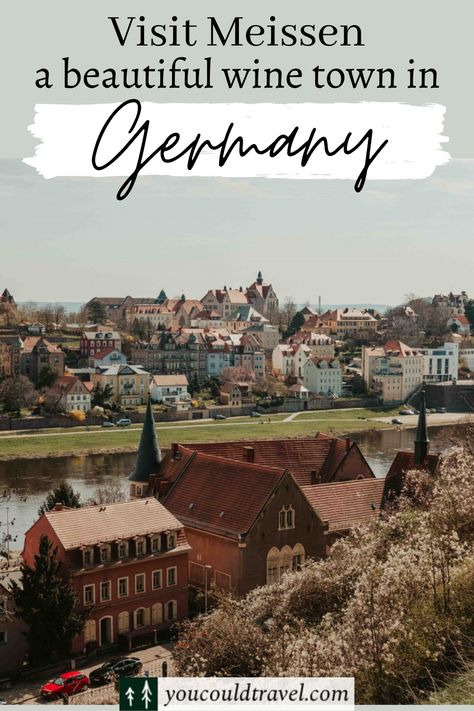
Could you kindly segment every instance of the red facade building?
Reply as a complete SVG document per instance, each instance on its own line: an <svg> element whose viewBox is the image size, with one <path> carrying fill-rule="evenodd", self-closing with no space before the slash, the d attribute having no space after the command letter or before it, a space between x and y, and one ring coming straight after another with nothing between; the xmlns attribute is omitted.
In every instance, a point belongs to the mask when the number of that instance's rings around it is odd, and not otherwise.
<svg viewBox="0 0 474 711"><path fill-rule="evenodd" d="M46 535L58 549L58 557L71 577L79 607L89 612L83 632L73 642L73 654L120 643L124 648L131 649L137 641L155 641L158 635L188 614L188 555L190 549L181 523L154 498L145 498L139 500L73 509L60 506L42 516L26 533L23 558L29 565L33 565L41 536Z"/></svg>

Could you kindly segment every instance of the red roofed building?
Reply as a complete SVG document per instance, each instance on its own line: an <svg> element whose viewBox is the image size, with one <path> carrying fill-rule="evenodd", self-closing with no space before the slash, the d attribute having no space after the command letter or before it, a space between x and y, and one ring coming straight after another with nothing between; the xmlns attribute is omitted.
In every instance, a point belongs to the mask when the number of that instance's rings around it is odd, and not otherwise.
<svg viewBox="0 0 474 711"><path fill-rule="evenodd" d="M38 550L40 538L44 535L58 547L57 556L70 576L79 607L90 612L83 631L73 642L72 652L76 653L117 644L121 638L130 650L136 641L155 640L157 634L188 614L188 555L190 549L181 523L153 497L134 501L73 509L59 505L56 509L45 514L27 531L22 557L30 565L34 565L34 557Z"/></svg>
<svg viewBox="0 0 474 711"><path fill-rule="evenodd" d="M323 556L325 549L324 534L321 524L292 475L283 467L267 466L249 461L237 461L197 451L177 445L163 463L162 471L152 479L152 487L168 509L180 518L185 527L186 535L192 549L190 556L190 584L207 589L212 583L221 588L244 594L255 587L278 580L287 570L298 569L307 557L317 558Z"/></svg>

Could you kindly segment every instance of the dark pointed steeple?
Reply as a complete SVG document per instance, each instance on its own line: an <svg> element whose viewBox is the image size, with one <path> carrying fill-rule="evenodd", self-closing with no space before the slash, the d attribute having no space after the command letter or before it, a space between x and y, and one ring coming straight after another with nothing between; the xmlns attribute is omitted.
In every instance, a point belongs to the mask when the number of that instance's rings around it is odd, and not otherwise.
<svg viewBox="0 0 474 711"><path fill-rule="evenodd" d="M415 449L414 453L415 459L415 465L420 466L427 457L429 449L429 440L427 428L426 405L426 396L424 388L421 392L421 401L418 420L417 431L415 441Z"/></svg>
<svg viewBox="0 0 474 711"><path fill-rule="evenodd" d="M143 428L140 441L136 463L134 468L129 477L129 481L139 483L148 484L150 475L157 474L161 460L161 452L156 433L154 417L151 405L151 401L149 398L147 406Z"/></svg>
<svg viewBox="0 0 474 711"><path fill-rule="evenodd" d="M263 278L262 273L263 272L259 271L257 277L256 282L258 285L262 285L263 283Z"/></svg>
<svg viewBox="0 0 474 711"><path fill-rule="evenodd" d="M162 288L156 300L155 301L158 305L162 305L167 299L167 296L164 290Z"/></svg>

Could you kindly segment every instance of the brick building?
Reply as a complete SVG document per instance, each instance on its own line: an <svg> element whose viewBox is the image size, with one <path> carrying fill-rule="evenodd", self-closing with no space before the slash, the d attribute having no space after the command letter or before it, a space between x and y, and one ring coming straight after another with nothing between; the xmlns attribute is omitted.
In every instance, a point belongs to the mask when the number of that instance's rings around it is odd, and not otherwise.
<svg viewBox="0 0 474 711"><path fill-rule="evenodd" d="M72 509L60 505L37 520L27 532L22 557L29 565L33 565L41 536L46 535L58 549L58 557L70 575L79 607L89 613L83 632L73 641L73 653L120 644L130 650L136 642L153 641L157 635L188 615L188 557L190 549L181 523L154 498L144 498L134 501Z"/></svg>
<svg viewBox="0 0 474 711"><path fill-rule="evenodd" d="M116 331L104 330L102 331L93 331L85 332L81 335L80 344L80 350L81 356L87 358L96 356L97 354L110 349L121 351L122 340L120 334Z"/></svg>

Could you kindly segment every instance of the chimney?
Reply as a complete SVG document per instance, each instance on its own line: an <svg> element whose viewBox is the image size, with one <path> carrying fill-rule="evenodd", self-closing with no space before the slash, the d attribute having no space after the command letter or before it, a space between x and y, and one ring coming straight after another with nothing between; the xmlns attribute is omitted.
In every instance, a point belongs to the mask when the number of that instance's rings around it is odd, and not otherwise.
<svg viewBox="0 0 474 711"><path fill-rule="evenodd" d="M255 461L255 451L253 447L249 446L244 446L243 449L244 461L252 463Z"/></svg>

